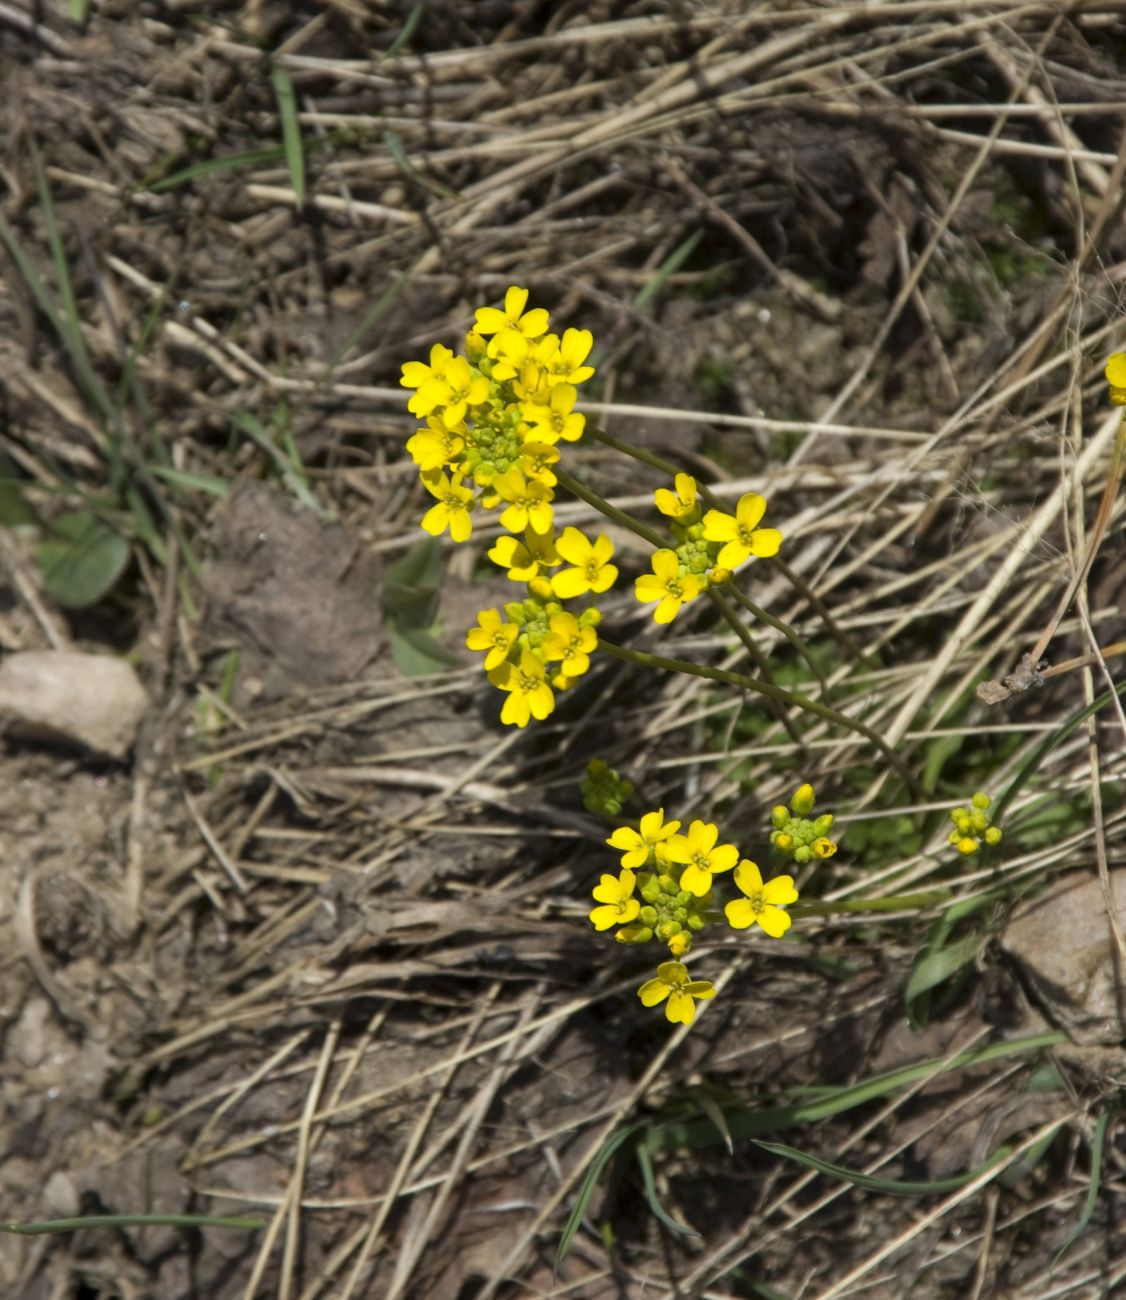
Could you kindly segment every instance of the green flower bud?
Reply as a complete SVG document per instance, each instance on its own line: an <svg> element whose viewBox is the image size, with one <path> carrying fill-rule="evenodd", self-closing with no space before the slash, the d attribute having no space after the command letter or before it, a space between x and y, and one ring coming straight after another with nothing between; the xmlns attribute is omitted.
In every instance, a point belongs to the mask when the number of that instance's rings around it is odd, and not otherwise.
<svg viewBox="0 0 1126 1300"><path fill-rule="evenodd" d="M659 914L656 908L651 906L644 906L640 909L639 916L640 920L647 926L651 927L656 925L659 919Z"/></svg>
<svg viewBox="0 0 1126 1300"><path fill-rule="evenodd" d="M772 811L772 824L777 831L783 831L790 820L790 814L788 809L782 805L776 805Z"/></svg>
<svg viewBox="0 0 1126 1300"><path fill-rule="evenodd" d="M991 826L984 832L984 838L986 843L992 846L998 844L1002 838L1002 831L999 827Z"/></svg>
<svg viewBox="0 0 1126 1300"><path fill-rule="evenodd" d="M975 809L982 811L987 810L991 804L991 800L989 796L983 792L976 792L973 796L971 801Z"/></svg>
<svg viewBox="0 0 1126 1300"><path fill-rule="evenodd" d="M816 819L813 823L813 831L815 838L823 837L827 836L834 822L834 816L831 814L824 814Z"/></svg>
<svg viewBox="0 0 1126 1300"><path fill-rule="evenodd" d="M812 811L815 801L813 786L804 783L794 794L790 806L794 813L804 816Z"/></svg>
<svg viewBox="0 0 1126 1300"><path fill-rule="evenodd" d="M657 877L648 873L644 873L638 877L638 891L646 903L653 904L661 897L662 892L660 883Z"/></svg>
<svg viewBox="0 0 1126 1300"><path fill-rule="evenodd" d="M812 852L810 848L805 845L800 845L795 848L793 855L795 861L800 864L806 864L811 860Z"/></svg>

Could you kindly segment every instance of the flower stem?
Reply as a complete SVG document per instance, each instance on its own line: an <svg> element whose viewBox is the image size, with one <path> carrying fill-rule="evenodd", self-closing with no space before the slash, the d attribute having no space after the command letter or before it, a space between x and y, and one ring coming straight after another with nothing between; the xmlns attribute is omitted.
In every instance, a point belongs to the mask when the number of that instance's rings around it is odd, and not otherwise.
<svg viewBox="0 0 1126 1300"><path fill-rule="evenodd" d="M926 908L947 902L954 895L950 889L938 889L911 894L895 895L869 899L859 899L818 902L799 902L787 908L794 917L828 915L850 913L885 912Z"/></svg>
<svg viewBox="0 0 1126 1300"><path fill-rule="evenodd" d="M874 729L826 705L795 692L728 670L665 657L621 646L599 638L599 648L614 657L626 661L730 684L799 708L861 735L870 741L894 768L917 800L925 801L926 795L901 759Z"/></svg>
<svg viewBox="0 0 1126 1300"><path fill-rule="evenodd" d="M708 588L708 594L712 601L749 653L764 680L769 684L774 684L767 660L755 642L749 628L738 618L730 606L714 588ZM785 708L778 700L771 700L771 709L794 743L805 753L806 749L805 743Z"/></svg>
<svg viewBox="0 0 1126 1300"><path fill-rule="evenodd" d="M614 522L641 537L658 549L669 549L669 542L656 531L627 513L612 505L605 499L588 488L556 464L552 467L558 480L568 491L594 508Z"/></svg>

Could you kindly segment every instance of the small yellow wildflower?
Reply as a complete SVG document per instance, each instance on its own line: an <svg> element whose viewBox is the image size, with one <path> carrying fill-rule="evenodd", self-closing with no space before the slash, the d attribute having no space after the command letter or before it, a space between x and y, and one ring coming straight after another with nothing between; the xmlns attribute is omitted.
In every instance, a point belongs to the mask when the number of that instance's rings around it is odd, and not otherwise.
<svg viewBox="0 0 1126 1300"><path fill-rule="evenodd" d="M977 853L983 843L994 846L1000 842L1003 836L1000 828L992 824L992 818L988 810L993 802L985 792L976 792L972 798L970 807L956 808L950 811L950 818L956 828L949 834L949 842L961 853L967 856Z"/></svg>
<svg viewBox="0 0 1126 1300"><path fill-rule="evenodd" d="M680 562L675 552L669 549L655 551L651 561L654 573L641 575L635 582L635 596L640 603L659 602L654 612L654 621L659 624L666 624L672 621L683 603L691 601L699 594L701 588L700 579L691 573L680 573Z"/></svg>
<svg viewBox="0 0 1126 1300"><path fill-rule="evenodd" d="M529 290L512 285L506 291L503 310L490 307L478 308L475 313L475 332L481 336L496 335L505 332L515 332L527 339L537 339L546 332L549 322L548 312L540 307L528 312L524 311L529 295Z"/></svg>
<svg viewBox="0 0 1126 1300"><path fill-rule="evenodd" d="M666 1016L671 1023L692 1024L695 1014L694 999L705 1000L714 998L716 991L710 981L690 980L686 966L677 960L660 964L656 978L648 981L638 990L638 996L646 1007L656 1006L667 999Z"/></svg>
<svg viewBox="0 0 1126 1300"><path fill-rule="evenodd" d="M528 403L523 408L525 417L530 425L530 438L536 441L554 444L559 440L576 441L582 436L585 428L585 416L573 411L578 391L571 385L561 383L552 389L546 404Z"/></svg>
<svg viewBox="0 0 1126 1300"><path fill-rule="evenodd" d="M489 392L489 379L483 375L474 372L466 358L457 355L446 365L442 379L451 391L445 402L442 419L447 428L453 429L463 421L470 406L480 406L487 399Z"/></svg>
<svg viewBox="0 0 1126 1300"><path fill-rule="evenodd" d="M590 330L569 328L564 331L561 341L556 335L547 335L534 349L534 360L547 374L551 383L579 384L592 377L595 372L594 368L585 364L593 344L593 336Z"/></svg>
<svg viewBox="0 0 1126 1300"><path fill-rule="evenodd" d="M577 678L588 671L590 664L589 654L597 647L597 635L591 626L580 626L579 620L571 613L564 611L551 616L549 623L550 631L541 644L542 653L548 661L560 661L560 671L568 679Z"/></svg>
<svg viewBox="0 0 1126 1300"><path fill-rule="evenodd" d="M635 920L641 909L641 902L633 896L636 880L635 872L624 868L617 877L607 873L601 875L600 882L593 890L593 898L604 906L594 908L588 915L597 930L604 931L616 925L625 925Z"/></svg>
<svg viewBox="0 0 1126 1300"><path fill-rule="evenodd" d="M666 850L667 861L685 866L680 879L680 888L700 897L706 895L712 887L712 874L731 870L739 859L739 850L732 844L716 845L719 833L716 824L695 820L690 825L687 835L675 835L669 840Z"/></svg>
<svg viewBox="0 0 1126 1300"><path fill-rule="evenodd" d="M622 863L624 867L635 868L647 865L651 851L658 862L664 862L667 848L667 842L680 828L681 824L679 820L664 821L662 808L645 814L641 817L638 830L625 826L617 828L607 840L607 844L623 852Z"/></svg>
<svg viewBox="0 0 1126 1300"><path fill-rule="evenodd" d="M678 473L675 477L675 493L665 488L657 489L654 494L656 507L662 514L678 521L682 520L693 514L696 508L698 486L695 479L688 474Z"/></svg>
<svg viewBox="0 0 1126 1300"><path fill-rule="evenodd" d="M530 527L540 534L546 533L553 527L552 490L539 482L527 480L517 467L513 467L494 479L492 488L501 499L509 503L500 516L500 525L513 533L520 533Z"/></svg>
<svg viewBox="0 0 1126 1300"><path fill-rule="evenodd" d="M717 558L718 567L733 570L753 555L761 558L776 555L783 539L777 529L759 529L758 525L764 515L767 503L763 497L755 493L747 493L739 499L734 517L718 510L709 510L704 517L704 538L709 541L725 543Z"/></svg>
<svg viewBox="0 0 1126 1300"><path fill-rule="evenodd" d="M521 447L521 455L524 472L529 480L537 481L550 488L556 485L557 477L550 467L559 460L560 453L554 445L528 441Z"/></svg>
<svg viewBox="0 0 1126 1300"><path fill-rule="evenodd" d="M546 664L530 651L523 650L518 665L507 661L488 673L489 681L500 689L509 693L501 712L501 722L524 728L532 717L543 721L554 709L554 695L546 679Z"/></svg>
<svg viewBox="0 0 1126 1300"><path fill-rule="evenodd" d="M429 364L416 361L404 363L402 367L401 386L417 390L408 402L408 410L420 417L425 417L437 407L444 404L452 393L450 386L444 379L445 370L454 357L454 353L442 344L434 344L429 353Z"/></svg>
<svg viewBox="0 0 1126 1300"><path fill-rule="evenodd" d="M430 535L438 536L448 528L453 541L459 543L467 541L473 528L469 517L474 493L461 485L462 474L454 474L452 479L440 472L434 475L425 476L422 481L427 491L437 498L437 503L428 510L421 521L421 525Z"/></svg>
<svg viewBox="0 0 1126 1300"><path fill-rule="evenodd" d="M1105 367L1104 374L1110 386L1109 398L1112 404L1126 406L1126 353L1115 353L1109 359Z"/></svg>
<svg viewBox="0 0 1126 1300"><path fill-rule="evenodd" d="M513 581L530 582L539 576L542 570L559 564L560 560L555 547L555 540L553 531L539 533L531 527L524 531L524 543L511 536L501 536L488 552L489 558L506 570L508 578Z"/></svg>
<svg viewBox="0 0 1126 1300"><path fill-rule="evenodd" d="M735 884L746 897L728 902L723 910L729 924L733 929L745 929L757 923L767 935L773 938L780 938L790 927L792 918L782 909L787 905L796 902L799 896L791 876L781 875L764 884L758 865L743 859L734 873Z"/></svg>
<svg viewBox="0 0 1126 1300"><path fill-rule="evenodd" d="M556 549L559 555L573 567L563 569L551 578L553 592L562 599L570 599L588 592L601 594L612 586L618 575L617 567L609 563L614 551L613 544L605 534L600 534L593 543L578 528L567 526L556 542Z"/></svg>
<svg viewBox="0 0 1126 1300"><path fill-rule="evenodd" d="M486 671L491 671L504 663L519 632L518 626L511 622L504 622L496 609L480 611L478 618L479 626L467 632L466 645L470 650L487 652L483 665Z"/></svg>
<svg viewBox="0 0 1126 1300"><path fill-rule="evenodd" d="M406 449L422 473L428 474L456 463L465 445L463 435L467 432L464 423L451 428L444 424L441 417L433 414L427 417L427 427L418 430L406 443Z"/></svg>

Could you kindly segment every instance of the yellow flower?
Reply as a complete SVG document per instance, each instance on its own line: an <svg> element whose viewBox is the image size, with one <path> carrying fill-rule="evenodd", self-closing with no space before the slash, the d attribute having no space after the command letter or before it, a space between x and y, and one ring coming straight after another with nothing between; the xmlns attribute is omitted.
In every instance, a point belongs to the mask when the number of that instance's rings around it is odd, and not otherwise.
<svg viewBox="0 0 1126 1300"><path fill-rule="evenodd" d="M482 336L494 335L507 331L518 333L527 339L537 339L546 332L549 322L549 315L545 309L539 308L528 312L524 311L529 294L528 289L512 286L506 290L503 310L490 307L476 309L475 316L476 321L475 332Z"/></svg>
<svg viewBox="0 0 1126 1300"><path fill-rule="evenodd" d="M632 897L636 882L635 873L624 868L618 877L605 873L601 875L600 882L593 890L593 898L604 906L593 908L588 917L600 932L617 925L623 925L635 920L641 909L640 901Z"/></svg>
<svg viewBox="0 0 1126 1300"><path fill-rule="evenodd" d="M417 390L408 402L408 410L420 417L425 417L437 407L445 403L452 391L444 378L445 369L454 358L454 352L440 344L433 344L429 356L429 365L416 361L404 363L402 367L401 386Z"/></svg>
<svg viewBox="0 0 1126 1300"><path fill-rule="evenodd" d="M640 603L659 602L654 612L654 621L659 624L666 624L672 621L682 604L692 600L699 594L701 587L699 578L692 574L680 572L680 563L674 551L667 549L655 551L652 557L653 573L640 576L635 580L635 596Z"/></svg>
<svg viewBox="0 0 1126 1300"><path fill-rule="evenodd" d="M529 582L537 578L542 570L559 564L560 560L555 548L555 540L553 531L539 533L530 527L525 530L523 543L511 536L501 536L488 553L489 558L507 571L508 578L514 581Z"/></svg>
<svg viewBox="0 0 1126 1300"><path fill-rule="evenodd" d="M1113 404L1126 406L1126 353L1115 353L1109 359L1105 367L1104 374L1110 386L1110 400Z"/></svg>
<svg viewBox="0 0 1126 1300"><path fill-rule="evenodd" d="M471 651L487 651L483 666L487 672L504 663L520 629L515 623L505 623L496 609L480 611L478 618L479 626L467 632L466 645Z"/></svg>
<svg viewBox="0 0 1126 1300"><path fill-rule="evenodd" d="M554 708L554 695L546 680L546 666L537 656L528 650L523 650L518 664L506 662L488 673L490 683L509 693L501 712L501 722L524 728L532 716L541 721L549 716Z"/></svg>
<svg viewBox="0 0 1126 1300"><path fill-rule="evenodd" d="M560 661L560 671L567 679L576 678L588 671L590 663L589 655L597 647L597 636L592 626L581 627L577 618L571 613L565 611L551 616L549 623L550 630L541 645L542 653L548 661Z"/></svg>
<svg viewBox="0 0 1126 1300"><path fill-rule="evenodd" d="M732 844L717 845L718 826L695 819L691 824L687 835L675 835L669 840L666 850L667 859L672 863L683 864L685 868L680 879L681 888L701 898L712 889L712 874L732 870L739 858L739 850Z"/></svg>
<svg viewBox="0 0 1126 1300"><path fill-rule="evenodd" d="M757 527L765 512L767 503L764 498L755 493L747 493L739 499L734 517L721 511L709 510L704 517L704 538L709 541L726 543L718 554L717 563L720 568L734 569L752 555L759 557L770 557L778 552L782 539L780 533L774 529L761 529Z"/></svg>
<svg viewBox="0 0 1126 1300"><path fill-rule="evenodd" d="M465 445L462 435L466 432L464 424L449 428L440 417L433 414L427 417L428 428L419 429L406 443L406 449L422 473L427 474L456 463Z"/></svg>
<svg viewBox="0 0 1126 1300"><path fill-rule="evenodd" d="M531 426L530 439L554 445L558 440L575 441L581 437L585 427L585 416L572 412L577 398L577 390L571 385L561 383L552 389L546 404L526 402L523 409L525 418Z"/></svg>
<svg viewBox="0 0 1126 1300"><path fill-rule="evenodd" d="M647 865L651 850L658 863L664 860L668 840L679 831L681 824L679 820L664 821L662 808L645 814L641 817L638 830L625 826L617 828L606 842L611 846L623 852L622 863L624 867L635 868Z"/></svg>
<svg viewBox="0 0 1126 1300"><path fill-rule="evenodd" d="M764 884L758 865L743 859L734 873L735 884L746 897L728 902L723 910L729 924L734 929L745 929L757 923L772 938L780 938L791 926L791 918L783 907L797 901L799 896L792 877L788 875L778 876Z"/></svg>
<svg viewBox="0 0 1126 1300"><path fill-rule="evenodd" d="M553 495L550 488L539 482L526 480L518 468L513 467L494 479L492 487L498 496L509 504L500 516L500 524L510 532L519 533L530 527L541 533L546 533L552 528L553 512L550 503Z"/></svg>
<svg viewBox="0 0 1126 1300"><path fill-rule="evenodd" d="M558 479L550 467L559 460L559 450L548 443L525 442L520 451L525 474L531 480L540 482L547 487L554 487Z"/></svg>
<svg viewBox="0 0 1126 1300"><path fill-rule="evenodd" d="M568 525L556 542L557 553L573 567L563 569L551 578L553 592L562 599L569 599L590 592L601 594L612 586L618 575L618 569L609 563L614 551L613 544L605 534L600 534L593 543L578 529Z"/></svg>
<svg viewBox="0 0 1126 1300"><path fill-rule="evenodd" d="M695 1014L694 999L707 1000L715 997L716 990L709 981L695 981L689 979L687 969L682 962L673 961L660 964L656 978L646 982L637 992L645 1007L655 1006L667 999L666 1016L671 1023L692 1024Z"/></svg>
<svg viewBox="0 0 1126 1300"><path fill-rule="evenodd" d="M459 356L453 358L446 366L442 379L450 390L441 418L448 429L452 429L464 419L468 407L481 405L487 399L489 392L489 380L484 376L473 372L467 360Z"/></svg>
<svg viewBox="0 0 1126 1300"><path fill-rule="evenodd" d="M545 370L552 384L579 384L592 377L595 372L594 367L584 364L594 343L591 331L568 328L564 333L561 341L556 335L547 335L534 349L534 361Z"/></svg>
<svg viewBox="0 0 1126 1300"><path fill-rule="evenodd" d="M681 520L691 515L696 509L697 495L697 484L695 479L688 474L678 473L675 477L676 494L665 488L657 489L654 494L655 504L661 513L676 520Z"/></svg>
<svg viewBox="0 0 1126 1300"><path fill-rule="evenodd" d="M439 536L448 526L452 540L459 543L469 539L472 529L470 516L473 494L471 490L461 485L462 474L454 474L451 479L441 472L424 477L422 481L428 492L437 498L437 503L428 510L421 521L421 525L430 535Z"/></svg>

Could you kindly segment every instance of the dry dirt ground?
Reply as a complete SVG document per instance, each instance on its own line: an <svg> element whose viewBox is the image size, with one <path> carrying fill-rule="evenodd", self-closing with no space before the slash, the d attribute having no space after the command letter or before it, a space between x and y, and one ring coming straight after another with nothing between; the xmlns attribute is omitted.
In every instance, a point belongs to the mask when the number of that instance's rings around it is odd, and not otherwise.
<svg viewBox="0 0 1126 1300"><path fill-rule="evenodd" d="M974 683L1010 673L1049 620L1097 511L1113 440L1100 364L1122 341L1126 14L1120 4L895 3L854 6L605 0L179 5L0 3L0 538L0 639L4 652L89 650L135 666L148 702L132 747L118 759L5 726L0 749L0 1219L28 1222L83 1214L247 1215L260 1227L119 1226L0 1240L0 1294L32 1300L578 1297L1099 1297L1126 1286L1124 1138L1111 1106L1126 1070L1109 972L1116 960L1095 866L1126 866L1119 720L1059 739L1036 790L1044 815L1001 868L961 877L940 854L942 813L1107 688L1097 666L1051 677L992 712L973 701ZM900 741L938 813L864 822L874 754L823 727L802 757L768 713L609 662L540 729L505 730L462 633L506 588L473 553L443 562L437 628L451 666L420 678L396 658L398 564L422 535L398 366L457 334L510 283L528 284L557 321L595 331L602 424L714 482L766 491L790 558L880 669L861 682L803 599L773 570L755 597L804 629L856 712ZM763 840L771 806L807 777L851 829L808 898L953 885L984 897L977 942L926 1015L907 1025L903 990L935 910L806 919L785 945L719 940L700 955L724 990L688 1034L637 1004L649 956L597 941L585 918L607 828L583 809L578 781L594 755L630 773L645 806L717 813L747 844ZM903 1086L777 1128L779 1140L843 1165L915 1182L956 1178L1009 1142L1029 1148L1003 1175L906 1198L851 1186L751 1144L747 1118L931 1060ZM57 601L36 549L62 510L93 507L129 545L124 569L102 598L79 610ZM1055 663L1126 636L1126 546L1116 513L1086 585L1087 625L1070 613L1050 651ZM575 472L640 511L660 476L584 442ZM632 1124L653 1143L606 1164L560 1271L554 1249L595 1154ZM997 942L1022 892L1059 880L1089 891ZM958 1052L1058 1031L1051 1049L940 1071ZM699 619L676 645L685 656L734 664L734 643ZM609 610L620 641L652 628L625 594ZM631 583L647 549L614 533ZM1093 1186L1089 1223L1052 1272ZM803 669L767 638L793 685ZM662 1226L650 1198L692 1233Z"/></svg>

